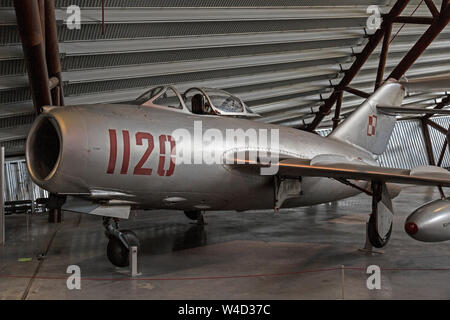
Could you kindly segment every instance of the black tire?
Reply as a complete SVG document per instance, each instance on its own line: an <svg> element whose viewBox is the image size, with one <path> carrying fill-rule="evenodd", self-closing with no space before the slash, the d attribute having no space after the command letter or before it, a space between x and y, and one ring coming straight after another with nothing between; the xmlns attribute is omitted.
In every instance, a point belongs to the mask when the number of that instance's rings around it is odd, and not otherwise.
<svg viewBox="0 0 450 320"><path fill-rule="evenodd" d="M184 211L185 216L189 219L192 220L197 221L201 214L201 211L199 210L193 210L191 211Z"/></svg>
<svg viewBox="0 0 450 320"><path fill-rule="evenodd" d="M368 232L368 237L371 244L376 248L381 248L385 246L388 242L390 238L393 224L391 223L390 228L388 232L384 238L381 237L378 232L377 227L375 216L374 214L371 214L369 219Z"/></svg>
<svg viewBox="0 0 450 320"><path fill-rule="evenodd" d="M108 243L107 250L107 256L110 262L114 265L118 267L125 267L129 266L129 251L122 242L121 240L115 237L111 237ZM137 246L139 249L139 240L134 232L127 230L120 231L123 233L130 247L131 246Z"/></svg>

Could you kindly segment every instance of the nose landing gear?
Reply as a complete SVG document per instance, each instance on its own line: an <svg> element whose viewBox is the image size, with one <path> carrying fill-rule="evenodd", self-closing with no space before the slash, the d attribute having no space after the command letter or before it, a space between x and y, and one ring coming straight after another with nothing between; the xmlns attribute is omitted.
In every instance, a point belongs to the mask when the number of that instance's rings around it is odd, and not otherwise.
<svg viewBox="0 0 450 320"><path fill-rule="evenodd" d="M139 239L133 231L129 230L119 230L118 221L119 220L107 217L103 217L103 224L106 230L105 233L109 240L107 247L107 256L110 262L114 265L118 267L128 267L130 262L129 259L130 247L135 246L139 247Z"/></svg>

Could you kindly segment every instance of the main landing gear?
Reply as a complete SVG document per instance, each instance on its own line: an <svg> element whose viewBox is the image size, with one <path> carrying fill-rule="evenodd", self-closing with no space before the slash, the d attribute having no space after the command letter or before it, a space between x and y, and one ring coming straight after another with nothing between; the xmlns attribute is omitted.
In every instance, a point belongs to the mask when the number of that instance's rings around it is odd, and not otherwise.
<svg viewBox="0 0 450 320"><path fill-rule="evenodd" d="M336 179L339 181L363 192L372 197L372 211L367 225L366 236L366 245L363 251L371 251L371 247L380 248L384 247L388 242L392 233L393 217L394 213L393 209L391 196L389 193L385 182L377 181L371 181L371 190L368 190L352 183L345 179Z"/></svg>
<svg viewBox="0 0 450 320"><path fill-rule="evenodd" d="M369 219L367 231L367 236L371 244L376 248L383 248L388 242L392 233L393 217L394 213L393 211L392 202L385 183L377 182L372 182L372 212Z"/></svg>
<svg viewBox="0 0 450 320"><path fill-rule="evenodd" d="M107 256L110 262L114 265L118 267L126 267L130 265L129 256L130 248L134 246L139 247L139 240L135 233L130 230L119 230L118 223L118 219L114 219L109 217L103 217L103 224L106 230L105 234L109 239L107 247Z"/></svg>

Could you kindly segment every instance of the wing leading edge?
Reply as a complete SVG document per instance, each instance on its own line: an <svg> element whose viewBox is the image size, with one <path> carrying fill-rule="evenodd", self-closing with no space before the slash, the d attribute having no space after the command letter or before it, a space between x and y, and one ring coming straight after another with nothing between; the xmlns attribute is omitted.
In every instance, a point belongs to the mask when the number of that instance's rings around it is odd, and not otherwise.
<svg viewBox="0 0 450 320"><path fill-rule="evenodd" d="M450 173L445 169L434 166L425 166L417 167L411 170L380 167L369 165L350 163L342 163L312 164L305 164L305 161L301 159L287 159L271 165L278 165L278 170L277 175L288 178L294 178L307 176L310 177L322 177L339 179L360 180L386 182L404 184L450 187ZM243 163L234 166L238 171L240 167L248 167L258 168L267 167L267 164L257 163L244 160L236 160L236 163Z"/></svg>

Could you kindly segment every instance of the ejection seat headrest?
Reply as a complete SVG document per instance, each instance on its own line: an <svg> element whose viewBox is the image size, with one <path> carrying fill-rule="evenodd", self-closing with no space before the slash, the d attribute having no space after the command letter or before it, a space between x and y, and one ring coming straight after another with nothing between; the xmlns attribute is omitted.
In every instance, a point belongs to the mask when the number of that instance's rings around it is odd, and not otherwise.
<svg viewBox="0 0 450 320"><path fill-rule="evenodd" d="M205 112L205 102L204 98L202 94L195 94L191 99L192 109L192 113L197 114L204 114Z"/></svg>

